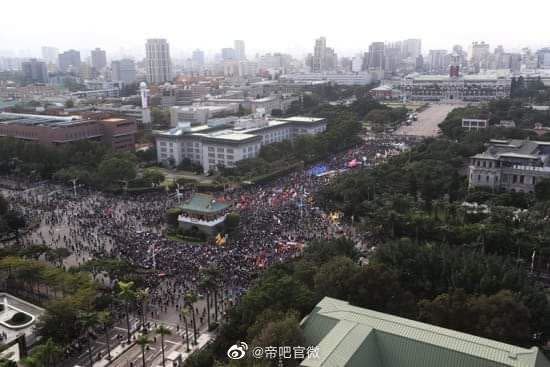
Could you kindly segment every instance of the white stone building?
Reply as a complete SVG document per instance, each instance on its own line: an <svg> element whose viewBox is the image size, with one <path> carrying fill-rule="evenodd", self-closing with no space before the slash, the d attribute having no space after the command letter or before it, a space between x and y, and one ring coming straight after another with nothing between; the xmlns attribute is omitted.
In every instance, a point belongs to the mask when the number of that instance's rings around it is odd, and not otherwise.
<svg viewBox="0 0 550 367"><path fill-rule="evenodd" d="M230 167L234 166L239 160L257 157L263 145L294 139L299 135L308 134L316 134L326 131L327 121L322 118L304 117L296 116L296 117L277 119L241 119L232 125L213 126L206 124L192 127L190 123L181 123L176 127L166 131L158 131L154 133L156 144L158 162L177 166L185 159L189 159L192 163L200 164L205 172L216 169L219 165Z"/></svg>

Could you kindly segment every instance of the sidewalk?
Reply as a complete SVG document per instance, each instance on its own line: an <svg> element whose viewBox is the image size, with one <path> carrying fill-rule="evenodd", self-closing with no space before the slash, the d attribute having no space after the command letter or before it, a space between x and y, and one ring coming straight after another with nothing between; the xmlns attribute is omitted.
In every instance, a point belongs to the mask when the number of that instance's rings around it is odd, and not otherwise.
<svg viewBox="0 0 550 367"><path fill-rule="evenodd" d="M166 351L166 357L168 357L171 353L176 352L180 354L183 362L193 353L198 350L202 349L208 342L214 338L214 333L205 332L198 336L197 342L197 346L190 343L190 351L188 354L186 351L186 345L187 344L183 343L172 348ZM92 367L104 367L108 366L113 362L124 354L130 348L135 345L134 336L136 340L140 334L139 332L134 332L132 335L132 342L128 344L125 342L114 347L111 351L111 358L112 359L108 360L106 355L100 360L94 363ZM159 367L162 363L158 363ZM155 359L159 358L156 355Z"/></svg>
<svg viewBox="0 0 550 367"><path fill-rule="evenodd" d="M206 346L214 337L213 333L205 332L201 334L197 340L197 345L189 344L190 350L188 353L186 350L186 343L183 343L167 350L166 349L166 353L167 363L169 356L176 354L181 355L181 363L183 364L190 355ZM151 364L154 367L162 367L162 362L159 354L159 357L155 358L156 363Z"/></svg>
<svg viewBox="0 0 550 367"><path fill-rule="evenodd" d="M135 339L140 335L139 332L134 332L132 335L132 340L129 344L125 341L115 347L111 349L111 360L107 359L107 354L100 360L94 363L92 367L103 367L107 366L112 362L125 353L130 348L135 345Z"/></svg>

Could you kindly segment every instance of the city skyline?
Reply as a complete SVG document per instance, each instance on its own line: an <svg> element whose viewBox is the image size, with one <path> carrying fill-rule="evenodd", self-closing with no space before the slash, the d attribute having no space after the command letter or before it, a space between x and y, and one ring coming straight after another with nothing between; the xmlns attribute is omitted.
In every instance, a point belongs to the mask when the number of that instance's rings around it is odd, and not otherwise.
<svg viewBox="0 0 550 367"><path fill-rule="evenodd" d="M201 4L185 4L167 3L163 6L140 8L127 1L109 3L109 12L102 5L87 9L86 17L67 15L62 9L70 9L72 5L67 0L58 0L55 6L32 0L34 10L25 22L20 22L16 16L3 19L4 27L11 30L0 35L0 53L23 57L38 57L42 46L54 46L60 50L77 49L86 54L97 47L107 51L108 57L133 56L141 59L145 53L144 45L147 38L165 38L171 44L172 58L190 57L192 50L200 48L209 56L233 45L234 40L245 40L248 55L267 52L281 52L301 56L311 53L313 41L323 35L340 56L352 56L358 52L366 51L372 42L391 42L409 38L421 38L423 53L431 49L451 49L455 43L466 47L474 41L484 41L490 44L492 49L501 44L505 49L514 51L526 46L534 48L548 46L550 40L541 37L546 34L544 14L550 11L550 4L536 4L538 11L529 13L529 17L518 17L517 9L499 8L497 18L494 5L465 0L460 7L450 10L431 0L413 4L395 0L393 8L400 9L399 13L383 16L386 8L382 5L349 1L330 8L320 7L313 9L310 4L294 3L284 0L267 14L255 11L256 5L251 1L243 0L240 7L235 7L216 0L208 10L207 18L199 16L183 16L181 22L177 15L198 14L206 11ZM28 4L10 3L3 6L5 13L19 14L28 10ZM63 18L63 22L51 22L57 16ZM454 27L448 17L458 21ZM268 26L271 21L282 26ZM98 18L104 26L97 27ZM172 11L165 12L167 5ZM241 17L243 22L235 22ZM184 29L194 29L190 33Z"/></svg>

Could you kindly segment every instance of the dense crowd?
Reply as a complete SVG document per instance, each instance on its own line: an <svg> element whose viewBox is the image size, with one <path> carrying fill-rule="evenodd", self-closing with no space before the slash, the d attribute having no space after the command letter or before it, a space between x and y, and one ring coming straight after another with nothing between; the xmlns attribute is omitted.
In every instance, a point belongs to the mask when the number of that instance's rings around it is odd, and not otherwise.
<svg viewBox="0 0 550 367"><path fill-rule="evenodd" d="M164 221L166 210L177 205L174 193L149 193L136 196L116 196L81 188L74 194L72 190L45 182L21 191L8 190L5 194L36 228L24 235L21 241L23 245L43 245L68 248L73 254L64 260L65 266L78 266L93 258L118 257L140 267L152 270L158 276L149 278L151 289L150 301L160 313L171 307L182 307L184 294L190 290L197 290L199 271L214 263L222 275L222 285L228 295L238 298L262 269L274 263L283 261L299 253L307 241L318 238L326 238L342 234L353 235L352 229L334 223L330 216L315 205L314 194L331 179L331 175L313 174L311 166L266 184L227 190L216 194L220 200L234 203L234 210L240 214L240 226L222 246L213 243L193 244L167 238L164 234L165 228ZM366 141L363 145L335 156L323 164L325 169L341 173L351 169L365 169L390 155L399 153L403 143L391 137ZM348 165L353 159L361 163L359 167ZM184 193L184 199L192 196L189 190ZM355 237L357 243L365 239ZM115 281L104 277L104 281Z"/></svg>

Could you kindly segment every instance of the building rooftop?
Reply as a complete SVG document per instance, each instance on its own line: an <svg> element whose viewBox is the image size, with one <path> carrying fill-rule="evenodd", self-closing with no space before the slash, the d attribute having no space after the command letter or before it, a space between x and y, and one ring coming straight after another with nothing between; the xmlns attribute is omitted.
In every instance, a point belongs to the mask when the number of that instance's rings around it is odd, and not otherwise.
<svg viewBox="0 0 550 367"><path fill-rule="evenodd" d="M184 203L181 207L184 211L196 213L200 214L201 213L212 214L220 212L231 206L230 204L222 202L217 201L213 196L205 194L195 193L189 200Z"/></svg>
<svg viewBox="0 0 550 367"><path fill-rule="evenodd" d="M346 301L325 297L301 323L305 335L306 345L319 345L319 358L306 358L300 366L317 367L341 366L352 367L442 367L550 367L550 363L537 347L527 349L448 329L350 305Z"/></svg>
<svg viewBox="0 0 550 367"><path fill-rule="evenodd" d="M207 124L192 126L188 123L180 123L178 126L166 131L155 131L153 135L165 137L176 137L188 134L211 140L224 140L228 142L243 142L248 140L261 139L260 133L265 130L291 124L298 125L322 123L327 120L323 118L296 116L295 117L276 119L240 119L232 124L228 123L222 123L211 126Z"/></svg>
<svg viewBox="0 0 550 367"><path fill-rule="evenodd" d="M483 80L491 81L495 81L502 78L510 78L510 74L502 72L492 72L494 73L480 74L473 74L461 75L457 80L472 81L485 81ZM450 76L445 74L443 75L435 75L425 74L413 73L406 76L405 75L405 79L411 79L419 81L449 81L453 79Z"/></svg>
<svg viewBox="0 0 550 367"><path fill-rule="evenodd" d="M324 120L323 118L312 117L300 116L292 116L294 117L284 118L279 118L276 120L281 121L295 122L308 123L316 123L320 122Z"/></svg>
<svg viewBox="0 0 550 367"><path fill-rule="evenodd" d="M228 140L233 141L245 141L247 140L256 138L257 136L252 134L240 133L229 130L225 130L218 133L209 134L207 135L203 135L207 138L216 139Z"/></svg>
<svg viewBox="0 0 550 367"><path fill-rule="evenodd" d="M9 124L32 125L57 126L66 126L84 122L80 117L74 116L62 116L44 115L26 114L16 113L0 112L0 124Z"/></svg>
<svg viewBox="0 0 550 367"><path fill-rule="evenodd" d="M387 85L381 85L375 88L371 89L371 91L391 91L394 89L391 86Z"/></svg>
<svg viewBox="0 0 550 367"><path fill-rule="evenodd" d="M269 102L277 99L276 98L275 96L269 96L267 97L261 98L252 100L252 102L256 103L260 103Z"/></svg>

